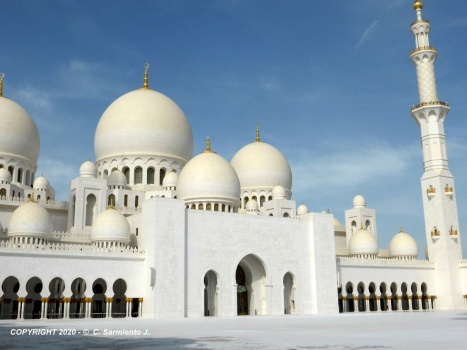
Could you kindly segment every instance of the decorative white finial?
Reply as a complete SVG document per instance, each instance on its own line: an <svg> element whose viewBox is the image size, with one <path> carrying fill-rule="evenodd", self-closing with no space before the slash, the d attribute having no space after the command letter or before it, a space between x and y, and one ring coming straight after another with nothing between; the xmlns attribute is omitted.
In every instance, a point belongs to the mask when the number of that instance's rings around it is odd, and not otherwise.
<svg viewBox="0 0 467 350"><path fill-rule="evenodd" d="M4 73L0 73L0 97L3 96L3 79L5 75Z"/></svg>

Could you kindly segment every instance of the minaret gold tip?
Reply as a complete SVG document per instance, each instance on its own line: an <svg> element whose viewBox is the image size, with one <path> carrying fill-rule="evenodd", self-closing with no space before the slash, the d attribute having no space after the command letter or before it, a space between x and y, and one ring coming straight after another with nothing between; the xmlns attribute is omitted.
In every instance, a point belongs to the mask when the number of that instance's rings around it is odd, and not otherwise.
<svg viewBox="0 0 467 350"><path fill-rule="evenodd" d="M3 79L5 75L4 73L0 73L0 97L4 96L3 95Z"/></svg>
<svg viewBox="0 0 467 350"><path fill-rule="evenodd" d="M423 7L423 3L421 1L417 0L415 0L414 4L413 6L414 10L419 10L420 8L420 11Z"/></svg>
<svg viewBox="0 0 467 350"><path fill-rule="evenodd" d="M149 63L145 63L144 66L145 69L144 78L143 88L145 89L149 89L148 76L148 70L150 66Z"/></svg>
<svg viewBox="0 0 467 350"><path fill-rule="evenodd" d="M256 142L260 142L260 136L259 125L257 125L256 128Z"/></svg>

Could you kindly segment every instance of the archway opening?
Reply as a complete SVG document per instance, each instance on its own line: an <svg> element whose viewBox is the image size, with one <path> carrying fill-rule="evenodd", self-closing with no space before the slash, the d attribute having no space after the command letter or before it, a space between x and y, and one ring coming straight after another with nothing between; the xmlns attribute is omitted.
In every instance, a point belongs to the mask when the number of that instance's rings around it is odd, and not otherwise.
<svg viewBox="0 0 467 350"><path fill-rule="evenodd" d="M369 292L369 301L368 299L369 305L369 311L377 311L377 306L378 308L377 302L377 298L375 293L376 291L376 287L374 283L373 282L371 282L368 288Z"/></svg>
<svg viewBox="0 0 467 350"><path fill-rule="evenodd" d="M398 310L398 306L397 301L398 300L397 293L397 287L396 283L393 282L391 285L390 289L391 291L391 309L392 311L396 311Z"/></svg>
<svg viewBox="0 0 467 350"><path fill-rule="evenodd" d="M49 289L50 293L47 308L47 318L54 319L63 318L64 312L64 307L63 292L65 288L65 283L61 278L57 277L51 280L49 285Z"/></svg>
<svg viewBox="0 0 467 350"><path fill-rule="evenodd" d="M357 287L358 297L358 311L363 312L361 311L366 311L366 298L364 293L365 291L365 287L363 283L361 282L360 282Z"/></svg>
<svg viewBox="0 0 467 350"><path fill-rule="evenodd" d="M126 297L125 293L127 289L126 281L120 278L115 281L113 285L114 296L112 302L112 318L122 318L126 317Z"/></svg>
<svg viewBox="0 0 467 350"><path fill-rule="evenodd" d="M284 314L294 314L295 312L295 279L292 273L288 272L284 275L283 281L284 287Z"/></svg>
<svg viewBox="0 0 467 350"><path fill-rule="evenodd" d="M93 284L92 289L93 293L91 309L91 318L106 318L106 298L105 294L107 287L106 282L102 278L98 278Z"/></svg>
<svg viewBox="0 0 467 350"><path fill-rule="evenodd" d="M388 307L387 300L387 293L386 295L387 288L385 283L384 282L380 284L380 310L383 311L387 311Z"/></svg>
<svg viewBox="0 0 467 350"><path fill-rule="evenodd" d="M419 304L418 300L417 287L416 283L412 283L411 287L412 297L412 310L419 310Z"/></svg>
<svg viewBox="0 0 467 350"><path fill-rule="evenodd" d="M26 288L27 294L24 307L24 319L40 319L41 317L42 304L41 297L41 292L43 288L42 281L37 277L32 277L27 281Z"/></svg>
<svg viewBox="0 0 467 350"><path fill-rule="evenodd" d="M242 259L237 267L236 272L237 296L237 315L263 315L267 313L267 302L265 289L266 281L266 271L264 265L256 256L249 254Z"/></svg>
<svg viewBox="0 0 467 350"><path fill-rule="evenodd" d="M85 295L86 285L85 281L81 278L76 278L71 285L72 296L70 302L70 318L85 318Z"/></svg>
<svg viewBox="0 0 467 350"><path fill-rule="evenodd" d="M402 283L401 288L402 295L401 306L402 306L402 310L409 310L409 299L407 293L407 287L406 283Z"/></svg>
<svg viewBox="0 0 467 350"><path fill-rule="evenodd" d="M205 274L204 279L204 316L218 316L218 278L216 273L212 269Z"/></svg>
<svg viewBox="0 0 467 350"><path fill-rule="evenodd" d="M19 289L20 284L17 278L12 276L8 276L3 282L2 285L2 289L3 293L2 298L0 305L1 309L0 310L1 319L18 319L18 297L17 293Z"/></svg>
<svg viewBox="0 0 467 350"><path fill-rule="evenodd" d="M422 309L425 310L429 309L429 302L427 292L427 287L426 283L422 283L421 287L422 295Z"/></svg>
<svg viewBox="0 0 467 350"><path fill-rule="evenodd" d="M347 282L345 290L346 288L347 306L347 311L350 312L354 312L355 310L354 300L353 289L353 285L351 282Z"/></svg>

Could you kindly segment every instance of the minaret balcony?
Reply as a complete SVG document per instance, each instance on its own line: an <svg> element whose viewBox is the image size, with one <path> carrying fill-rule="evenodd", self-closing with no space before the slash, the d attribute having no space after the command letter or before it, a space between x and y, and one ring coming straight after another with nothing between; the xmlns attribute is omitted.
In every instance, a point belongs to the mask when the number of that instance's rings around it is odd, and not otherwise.
<svg viewBox="0 0 467 350"><path fill-rule="evenodd" d="M454 230L453 227L452 225L449 231L450 237L452 238L456 238L458 235L458 230Z"/></svg>
<svg viewBox="0 0 467 350"><path fill-rule="evenodd" d="M427 196L430 198L435 196L436 194L436 188L435 188L431 186L428 188L427 189Z"/></svg>
<svg viewBox="0 0 467 350"><path fill-rule="evenodd" d="M444 189L445 195L450 196L452 196L454 191L453 192L453 187L451 186L450 188L447 184L446 187Z"/></svg>
<svg viewBox="0 0 467 350"><path fill-rule="evenodd" d="M450 107L449 103L441 101L437 101L423 102L417 105L414 105L411 107L411 111L413 111L422 107L433 106L442 106L450 108Z"/></svg>
<svg viewBox="0 0 467 350"><path fill-rule="evenodd" d="M411 56L421 51L429 51L437 53L437 49L435 47L429 46L421 46L416 48L410 52L410 56Z"/></svg>
<svg viewBox="0 0 467 350"><path fill-rule="evenodd" d="M411 26L413 26L413 25L421 23L430 24L430 21L429 20L421 19L422 20L417 20L411 23Z"/></svg>
<svg viewBox="0 0 467 350"><path fill-rule="evenodd" d="M438 231L437 227L434 227L434 230L432 231L431 232L432 239L436 241L437 240L440 238L441 234L439 230Z"/></svg>

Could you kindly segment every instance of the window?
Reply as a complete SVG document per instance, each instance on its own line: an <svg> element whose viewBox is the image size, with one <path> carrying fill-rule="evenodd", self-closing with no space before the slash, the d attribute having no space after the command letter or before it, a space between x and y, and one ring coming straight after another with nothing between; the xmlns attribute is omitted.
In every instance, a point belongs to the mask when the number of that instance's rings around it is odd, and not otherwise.
<svg viewBox="0 0 467 350"><path fill-rule="evenodd" d="M151 167L147 169L147 184L154 184L155 172L154 168Z"/></svg>
<svg viewBox="0 0 467 350"><path fill-rule="evenodd" d="M135 167L135 184L142 184L142 178L143 172L141 167L137 167L136 169Z"/></svg>
<svg viewBox="0 0 467 350"><path fill-rule="evenodd" d="M166 173L166 169L165 168L161 168L160 171L159 177L160 177L159 181L159 185L163 186L161 185L163 185L163 181L165 177Z"/></svg>

